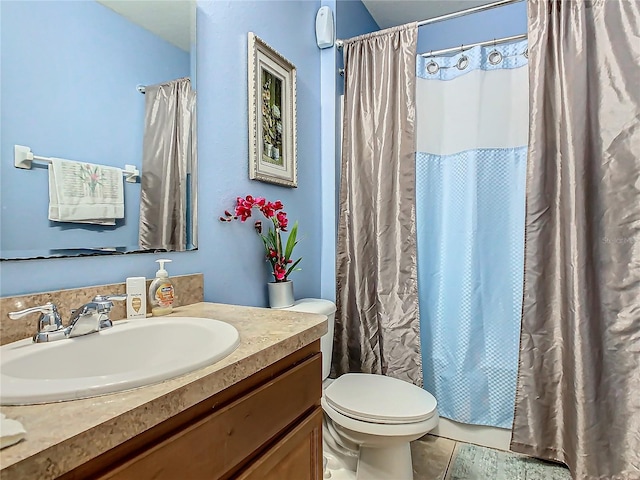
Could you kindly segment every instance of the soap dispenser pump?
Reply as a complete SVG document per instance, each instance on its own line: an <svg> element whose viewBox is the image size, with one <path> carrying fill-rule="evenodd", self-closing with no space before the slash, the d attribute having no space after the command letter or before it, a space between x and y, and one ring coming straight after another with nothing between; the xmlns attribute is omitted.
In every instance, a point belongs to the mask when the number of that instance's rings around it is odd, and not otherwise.
<svg viewBox="0 0 640 480"><path fill-rule="evenodd" d="M174 287L164 266L165 264L172 261L168 259L159 259L155 261L160 264L160 268L156 273L156 277L152 282L149 289L149 301L152 308L152 312L153 316L157 316L166 315L172 312L174 300Z"/></svg>

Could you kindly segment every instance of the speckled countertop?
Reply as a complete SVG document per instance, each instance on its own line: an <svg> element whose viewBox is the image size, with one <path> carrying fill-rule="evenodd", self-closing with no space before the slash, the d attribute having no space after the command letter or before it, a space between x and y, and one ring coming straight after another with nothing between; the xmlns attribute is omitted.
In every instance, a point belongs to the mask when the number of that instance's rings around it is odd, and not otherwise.
<svg viewBox="0 0 640 480"><path fill-rule="evenodd" d="M3 480L35 478L41 480L52 479L67 472L131 438L236 383L318 339L327 331L326 316L314 314L209 303L198 303L174 309L172 316L189 316L219 319L234 325L240 333L240 345L232 354L213 365L161 383L124 392L86 399L51 404L0 408L6 416L21 421L27 432L27 438L16 445L0 450L0 475Z"/></svg>

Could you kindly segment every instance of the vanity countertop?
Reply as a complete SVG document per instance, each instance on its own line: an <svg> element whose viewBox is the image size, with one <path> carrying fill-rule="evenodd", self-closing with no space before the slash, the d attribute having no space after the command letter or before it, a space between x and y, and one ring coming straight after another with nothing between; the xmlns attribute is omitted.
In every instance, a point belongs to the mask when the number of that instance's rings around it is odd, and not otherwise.
<svg viewBox="0 0 640 480"><path fill-rule="evenodd" d="M161 383L123 392L85 399L50 404L12 407L1 407L1 411L9 418L20 420L27 432L26 440L0 451L0 475L4 480L31 478L43 480L55 478L92 459L118 445L255 373L318 339L328 331L325 315L210 303L205 302L176 308L171 316L187 316L213 318L227 322L236 327L240 334L240 345L232 354L212 365Z"/></svg>

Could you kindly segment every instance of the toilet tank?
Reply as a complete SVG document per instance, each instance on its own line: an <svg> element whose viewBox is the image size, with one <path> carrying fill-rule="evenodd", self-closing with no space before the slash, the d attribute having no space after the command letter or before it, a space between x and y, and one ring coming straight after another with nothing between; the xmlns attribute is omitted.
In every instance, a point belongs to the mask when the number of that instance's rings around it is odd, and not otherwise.
<svg viewBox="0 0 640 480"><path fill-rule="evenodd" d="M328 300L322 299L307 298L296 301L291 307L281 308L284 310L322 314L328 316L328 333L321 337L321 347L323 367L323 381L329 376L331 364L336 307L334 303Z"/></svg>

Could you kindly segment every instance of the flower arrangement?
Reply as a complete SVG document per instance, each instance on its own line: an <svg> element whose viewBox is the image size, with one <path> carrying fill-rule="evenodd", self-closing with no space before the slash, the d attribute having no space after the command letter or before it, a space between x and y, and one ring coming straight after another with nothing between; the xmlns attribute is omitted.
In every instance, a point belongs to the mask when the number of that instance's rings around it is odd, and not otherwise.
<svg viewBox="0 0 640 480"><path fill-rule="evenodd" d="M281 232L287 232L288 222L287 214L283 210L284 206L281 201L269 202L264 198L248 195L244 198L238 197L236 203L235 211L233 215L228 211L224 211L224 216L220 216L220 221L227 222L239 219L244 222L251 217L254 209L260 210L264 217L272 222L273 228L270 226L266 235L262 235L262 221L256 221L254 225L256 231L260 236L264 244L266 261L270 263L275 282L286 282L293 271L300 270L296 268L302 258L293 261L291 258L294 248L298 243L296 239L298 226L297 220L293 225L283 250Z"/></svg>

